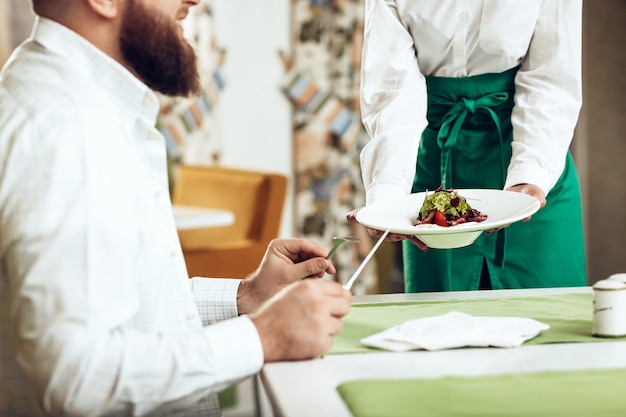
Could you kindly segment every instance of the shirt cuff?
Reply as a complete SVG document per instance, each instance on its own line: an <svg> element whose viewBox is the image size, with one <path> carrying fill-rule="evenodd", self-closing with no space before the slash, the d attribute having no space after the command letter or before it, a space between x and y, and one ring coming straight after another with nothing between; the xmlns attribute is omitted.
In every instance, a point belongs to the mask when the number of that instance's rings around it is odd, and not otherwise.
<svg viewBox="0 0 626 417"><path fill-rule="evenodd" d="M241 279L210 278L190 278L190 283L195 303L200 317L204 326L217 322L236 317L238 316L237 303L237 296L238 288L241 282Z"/></svg>
<svg viewBox="0 0 626 417"><path fill-rule="evenodd" d="M205 352L211 365L211 371L227 380L235 381L252 375L260 371L264 362L264 355L261 340L255 325L249 317L244 315L239 317L217 323L203 328L208 348Z"/></svg>
<svg viewBox="0 0 626 417"><path fill-rule="evenodd" d="M545 195L547 196L549 192L554 186L556 182L548 173L536 167L527 164L523 165L519 164L509 168L509 170L504 187L505 190L510 187L520 184L533 184L541 188Z"/></svg>

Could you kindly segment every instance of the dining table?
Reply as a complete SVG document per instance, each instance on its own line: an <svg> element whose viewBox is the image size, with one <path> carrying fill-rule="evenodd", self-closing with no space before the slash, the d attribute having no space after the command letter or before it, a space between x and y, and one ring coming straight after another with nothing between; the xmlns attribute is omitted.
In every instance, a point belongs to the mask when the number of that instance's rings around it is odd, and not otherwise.
<svg viewBox="0 0 626 417"><path fill-rule="evenodd" d="M593 289L587 286L583 287L368 295L354 296L352 309L344 319L344 331L335 337L333 347L323 357L312 360L270 363L264 365L258 377L265 397L275 417L452 416L526 416L596 415L604 417L626 415L626 337L600 338L592 336L593 314ZM370 348L359 343L362 338L410 319L444 313L448 311L462 311L473 315L518 316L534 318L551 327L518 347L508 348L486 347L466 347L431 351L421 349L399 352Z"/></svg>
<svg viewBox="0 0 626 417"><path fill-rule="evenodd" d="M235 220L234 213L222 209L173 204L172 207L175 224L178 231L185 230L214 227L228 226L233 224Z"/></svg>

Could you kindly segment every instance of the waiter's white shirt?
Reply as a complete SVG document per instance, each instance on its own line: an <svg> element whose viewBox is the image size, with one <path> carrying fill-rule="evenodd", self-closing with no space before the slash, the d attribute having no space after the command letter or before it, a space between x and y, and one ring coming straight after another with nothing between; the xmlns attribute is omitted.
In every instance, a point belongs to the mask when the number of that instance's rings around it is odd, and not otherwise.
<svg viewBox="0 0 626 417"><path fill-rule="evenodd" d="M464 77L490 73L499 73L520 65L515 81L516 91L512 120L513 128L512 156L504 188L521 183L535 183L547 194L561 175L582 102L581 71L581 52L582 0L366 0L365 30L361 82L361 114L370 140L361 153L361 163L367 204L387 200L410 192L414 177L417 152L421 135L426 126L427 94L424 76Z"/></svg>
<svg viewBox="0 0 626 417"><path fill-rule="evenodd" d="M7 64L0 78L0 415L34 417L44 412L57 416L163 415L219 415L219 409L207 409L208 397L236 381L259 371L263 362L262 346L256 329L248 316L237 317L236 296L240 280L188 278L175 226L168 191L164 139L154 127L158 109L157 96L129 72L72 31L49 20L41 19L30 41L21 47Z"/></svg>

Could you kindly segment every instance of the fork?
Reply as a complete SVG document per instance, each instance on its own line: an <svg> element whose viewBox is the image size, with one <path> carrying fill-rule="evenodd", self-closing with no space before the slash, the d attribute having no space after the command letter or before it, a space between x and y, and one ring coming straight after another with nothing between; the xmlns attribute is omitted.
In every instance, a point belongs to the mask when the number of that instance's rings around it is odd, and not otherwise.
<svg viewBox="0 0 626 417"><path fill-rule="evenodd" d="M344 243L356 243L360 242L360 238L349 236L345 236L347 237L333 237L332 239L333 245L326 257L326 259L329 259L337 249L340 246Z"/></svg>

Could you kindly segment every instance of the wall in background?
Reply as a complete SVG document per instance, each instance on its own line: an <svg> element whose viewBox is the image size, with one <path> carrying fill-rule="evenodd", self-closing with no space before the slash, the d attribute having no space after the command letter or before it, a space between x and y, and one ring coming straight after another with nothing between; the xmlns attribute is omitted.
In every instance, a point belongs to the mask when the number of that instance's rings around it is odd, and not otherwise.
<svg viewBox="0 0 626 417"><path fill-rule="evenodd" d="M10 53L12 49L11 40L11 33L10 26L7 21L9 16L11 16L11 4L3 0L0 4L0 65L3 65Z"/></svg>
<svg viewBox="0 0 626 417"><path fill-rule="evenodd" d="M221 46L226 52L222 69L226 85L220 98L222 164L238 167L272 171L285 174L291 179L281 229L281 236L293 236L293 160L291 106L282 93L280 87L285 72L278 50L290 50L290 3L284 0L213 0L216 19L216 36Z"/></svg>
<svg viewBox="0 0 626 417"><path fill-rule="evenodd" d="M34 18L30 9L31 7L31 0L2 0L9 3L9 7L12 13L12 16L10 26L12 33L12 40L15 47L30 35Z"/></svg>
<svg viewBox="0 0 626 417"><path fill-rule="evenodd" d="M346 282L371 247L367 233L360 227L349 227L344 214L363 203L364 197L358 161L358 141L365 135L358 113L358 81L360 66L362 0L353 0L336 3L312 0L254 2L245 0L213 0L217 28L215 37L226 52L222 70L226 85L220 98L221 164L279 171L289 176L291 184L280 235L305 237L329 247L332 236L360 234L362 244L345 248L336 255L335 262L338 272L334 278ZM358 293L376 292L375 261L363 273L354 290Z"/></svg>
<svg viewBox="0 0 626 417"><path fill-rule="evenodd" d="M589 281L592 283L613 273L626 272L626 81L624 74L626 66L626 50L624 46L626 39L626 1L621 0L584 1L584 65L583 72L584 102L579 129L580 136L577 145L581 145L578 159L584 186L583 190L587 197L586 208L586 227Z"/></svg>
<svg viewBox="0 0 626 417"><path fill-rule="evenodd" d="M12 50L28 37L31 31L34 19L29 0L0 0L0 65L4 64L9 55Z"/></svg>

